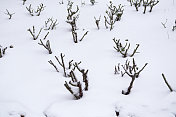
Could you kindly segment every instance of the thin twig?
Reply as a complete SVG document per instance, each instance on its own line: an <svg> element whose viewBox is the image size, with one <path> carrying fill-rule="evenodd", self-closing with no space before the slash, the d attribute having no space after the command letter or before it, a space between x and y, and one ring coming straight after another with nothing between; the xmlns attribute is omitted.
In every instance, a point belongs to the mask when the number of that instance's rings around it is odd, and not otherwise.
<svg viewBox="0 0 176 117"><path fill-rule="evenodd" d="M162 76L166 84L171 92L173 91L173 90L167 81L163 73L162 72Z"/></svg>

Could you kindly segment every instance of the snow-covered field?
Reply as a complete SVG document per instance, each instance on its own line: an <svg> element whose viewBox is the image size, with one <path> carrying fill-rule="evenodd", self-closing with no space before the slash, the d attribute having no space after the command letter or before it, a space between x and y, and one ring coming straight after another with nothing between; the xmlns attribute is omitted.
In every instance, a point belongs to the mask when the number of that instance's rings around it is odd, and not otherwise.
<svg viewBox="0 0 176 117"><path fill-rule="evenodd" d="M114 0L113 4L117 6L120 4L124 5L124 12L120 21L116 22L113 30L106 29L104 25L104 20L105 12L109 4L109 0L96 0L95 6L91 4L89 0L82 0L82 4L84 1L86 5L81 5L81 0L74 0L73 9L75 10L77 4L79 7L79 17L77 22L78 34L79 40L86 31L90 31L80 43L74 43L72 38L71 27L67 22L67 0L63 0L64 4L59 4L60 0L27 0L24 6L22 0L0 0L0 45L3 47L8 47L4 56L0 60L0 117L19 117L25 114L25 117L115 117L117 112L119 112L119 117L176 117L176 91L171 92L164 81L161 74L164 73L168 82L175 91L176 89L176 30L172 32L172 28L175 24L176 16L176 0L161 0L154 8L150 14L147 7L146 14L143 14L143 6L140 7L138 13L134 6L130 6L130 3L126 0ZM61 53L65 54L64 60L66 65L72 59L77 62L81 61L80 68L88 69L89 91L83 91L83 97L76 101L73 96L64 86L65 81L69 81L70 78L64 77L62 67L56 62L55 55L59 58ZM131 44L131 51L136 45L134 44L140 44L138 51L134 56L136 63L140 69L146 62L148 64L135 81L132 89L130 95L123 95L122 91L128 88L131 79L127 74L122 77L114 73L114 67L119 63L124 64L127 59L131 61L133 57L129 57L125 58L113 48L114 44L112 38L120 39L124 43L127 38ZM53 54L49 54L45 48L38 44L44 37L48 31L43 29L37 40L33 40L31 34L27 30L34 25L37 33L45 25L45 21L51 17L58 20L58 24L54 30L49 30L50 33L44 41L49 40ZM26 9L31 3L34 10L41 2L46 6L39 16L31 16ZM98 30L95 23L94 17L98 18L101 14L100 29ZM59 73L47 62L51 60L58 66ZM4 14L7 8L10 13L15 13L9 21L8 15ZM160 22L165 23L167 19L166 28ZM11 44L15 48L8 48Z"/></svg>

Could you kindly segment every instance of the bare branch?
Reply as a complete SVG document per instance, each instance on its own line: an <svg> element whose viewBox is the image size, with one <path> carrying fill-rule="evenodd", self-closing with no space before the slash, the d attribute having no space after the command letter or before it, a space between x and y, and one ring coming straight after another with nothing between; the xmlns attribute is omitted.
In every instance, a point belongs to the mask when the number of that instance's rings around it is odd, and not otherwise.
<svg viewBox="0 0 176 117"><path fill-rule="evenodd" d="M7 47L4 48L0 46L0 58L2 58L4 56L7 49Z"/></svg>
<svg viewBox="0 0 176 117"><path fill-rule="evenodd" d="M162 24L164 28L166 28L167 18L164 24L162 21L161 24Z"/></svg>
<svg viewBox="0 0 176 117"><path fill-rule="evenodd" d="M50 60L48 62L55 68L58 73L59 71L56 66L57 65L53 65L55 64Z"/></svg>
<svg viewBox="0 0 176 117"><path fill-rule="evenodd" d="M15 13L10 13L6 8L6 12L8 13L4 13L9 16L9 18L10 20Z"/></svg>
<svg viewBox="0 0 176 117"><path fill-rule="evenodd" d="M64 56L63 53L60 54L61 62L60 61L58 58L58 57L55 56L56 59L63 69L64 71L64 76L67 77L65 64L64 61L65 54Z"/></svg>
<svg viewBox="0 0 176 117"><path fill-rule="evenodd" d="M121 73L122 77L126 74L132 79L128 88L127 91L122 90L122 94L126 95L130 94L131 90L133 86L133 84L136 78L138 78L140 73L142 72L140 71L143 71L145 67L146 67L148 63L147 63L139 70L135 62L134 57L133 60L132 65L130 65L130 61L126 60L125 64L120 66L123 68L123 71L118 68ZM117 67L116 70L117 72ZM119 67L119 64L118 65Z"/></svg>
<svg viewBox="0 0 176 117"><path fill-rule="evenodd" d="M136 52L137 54L137 50L139 46L139 44L135 44L137 45L132 54L130 56L128 53L128 51L130 47L130 43L128 43L126 42L125 46L123 46L123 45L120 41L120 39L116 40L115 37L113 40L115 44L114 48L117 52L121 53L124 58L128 56L128 55L131 57L133 57ZM125 40L127 41L129 40Z"/></svg>
<svg viewBox="0 0 176 117"><path fill-rule="evenodd" d="M33 40L37 40L43 28L42 27L37 35L36 37L35 32L35 27L33 26L31 31L30 27L27 31L29 31L33 38ZM45 37L46 37L46 36L45 35Z"/></svg>
<svg viewBox="0 0 176 117"><path fill-rule="evenodd" d="M82 37L80 40L81 42L83 40L86 35L87 35L89 31L87 31Z"/></svg>
<svg viewBox="0 0 176 117"><path fill-rule="evenodd" d="M101 18L101 14L99 18L100 19L96 19L96 17L94 17L96 25L99 31L100 26L99 28L99 23Z"/></svg>
<svg viewBox="0 0 176 117"><path fill-rule="evenodd" d="M40 43L37 44L44 46L43 47L48 50L49 54L53 54L52 53L50 45L50 41L48 40L47 39L46 44L43 43L41 39L40 38Z"/></svg>
<svg viewBox="0 0 176 117"><path fill-rule="evenodd" d="M162 72L162 76L166 84L171 92L173 91L173 90L167 81L163 73Z"/></svg>
<svg viewBox="0 0 176 117"><path fill-rule="evenodd" d="M43 3L41 3L41 5L40 3L38 7L37 5L37 10L36 11L33 9L31 3L28 8L27 6L26 8L27 10L31 16L35 16L33 15L38 16L40 16L41 12L43 11L46 6L45 7Z"/></svg>
<svg viewBox="0 0 176 117"><path fill-rule="evenodd" d="M70 81L68 85L67 81L66 80L64 85L68 90L77 100L83 97L83 95L82 86L80 82L76 82L76 84L77 85L73 84L72 85ZM78 93L77 94L73 92L73 91L69 85L69 84L71 84L71 86L78 87Z"/></svg>

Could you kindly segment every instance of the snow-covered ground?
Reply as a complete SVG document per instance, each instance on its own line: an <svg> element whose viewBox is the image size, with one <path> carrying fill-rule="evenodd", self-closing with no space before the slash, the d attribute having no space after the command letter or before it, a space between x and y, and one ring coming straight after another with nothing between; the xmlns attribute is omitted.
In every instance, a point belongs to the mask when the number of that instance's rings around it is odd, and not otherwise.
<svg viewBox="0 0 176 117"><path fill-rule="evenodd" d="M135 11L135 7L130 5L127 0L114 0L113 3L117 6L120 4L124 5L124 13L120 21L116 22L114 29L111 31L104 26L104 17L109 0L99 0L92 6L89 0L82 0L86 4L81 6L81 0L75 0L73 6L74 10L78 4L80 13L77 23L78 31L78 39L82 36L85 31L90 31L82 41L76 44L73 42L70 25L66 23L67 11L67 0L64 0L64 4L59 4L60 0L27 0L24 6L22 0L0 0L0 45L4 47L8 47L4 56L0 60L0 117L19 117L24 114L27 117L45 117L44 113L49 117L116 117L115 111L120 112L119 117L176 117L176 92L170 92L161 75L163 72L171 86L176 91L176 76L175 70L176 62L176 30L172 32L172 27L174 26L176 17L176 0L161 0L153 9L152 13L147 12L143 14L143 7L140 7L138 12ZM62 67L59 66L54 56L60 56L60 53L64 53L66 63L70 60L81 61L81 67L89 70L88 74L89 84L89 90L84 92L83 99L75 100L72 95L64 86L65 81L69 79L64 77ZM126 59L131 60L131 57L123 58L121 54L115 51L113 39L115 37L123 42L128 39L133 49L137 43L140 44L138 52L134 57L138 66L141 68L145 63L149 63L141 73L138 79L135 80L131 93L128 95L123 95L121 91L127 89L131 80L127 75L123 76L114 74L114 66L119 63L124 64ZM33 40L27 29L32 28L34 25L37 33L44 25L46 20L52 17L58 20L59 24L57 25L55 30L50 30L47 38L51 44L52 54L48 54L47 50L38 44L40 39L44 37L48 31L43 30L38 40ZM35 10L41 2L46 6L39 16L31 16L26 9L31 3ZM94 16L98 18L101 14L100 29L99 31L95 24ZM51 59L58 67L59 73L47 62ZM10 21L5 13L7 8L10 13L15 13ZM165 22L167 18L166 29L160 22ZM11 44L15 48L8 48Z"/></svg>

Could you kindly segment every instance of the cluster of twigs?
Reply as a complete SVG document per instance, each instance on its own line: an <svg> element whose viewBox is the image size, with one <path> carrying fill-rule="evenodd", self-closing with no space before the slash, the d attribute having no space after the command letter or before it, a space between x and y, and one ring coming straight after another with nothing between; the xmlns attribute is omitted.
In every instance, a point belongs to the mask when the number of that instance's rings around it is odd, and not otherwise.
<svg viewBox="0 0 176 117"><path fill-rule="evenodd" d="M1 58L5 55L7 48L8 47L3 48L0 44L0 58Z"/></svg>
<svg viewBox="0 0 176 117"><path fill-rule="evenodd" d="M114 48L117 52L121 53L124 58L128 56L132 57L136 54L134 53L137 53L137 50L139 46L139 44L136 44L136 48L134 50L132 54L128 54L128 51L130 47L130 43L127 42L129 40L126 40L126 44L123 46L123 45L120 41L120 39L118 39L118 40L114 38L113 40L115 44Z"/></svg>
<svg viewBox="0 0 176 117"><path fill-rule="evenodd" d="M123 14L124 9L123 8L124 6L120 4L118 7L114 6L112 2L113 1L110 1L110 5L108 6L108 10L106 10L106 12L107 16L104 16L105 20L105 27L108 28L108 24L111 31L112 30L114 26L114 24L118 21L120 21Z"/></svg>
<svg viewBox="0 0 176 117"><path fill-rule="evenodd" d="M132 7L133 4L136 9L137 12L140 6L141 6L142 0L131 0L130 2ZM132 3L131 4L131 2L132 2Z"/></svg>
<svg viewBox="0 0 176 117"><path fill-rule="evenodd" d="M83 93L82 86L79 80L78 82L76 78L75 80L73 76L72 81L69 81L69 85L66 80L64 85L71 94L77 99L79 99L83 97ZM78 92L74 92L71 87L72 86L78 88Z"/></svg>
<svg viewBox="0 0 176 117"><path fill-rule="evenodd" d="M148 63L144 63L146 64L140 69L138 68L136 63L133 57L132 64L133 65L130 65L130 61L126 60L125 64L123 65L118 64L118 66L115 66L115 70L114 73L117 74L121 74L122 78L126 73L131 79L131 81L129 86L127 90L127 91L122 90L122 94L126 95L130 94L131 90L133 86L133 84L136 78L138 78L140 74L144 69L146 67Z"/></svg>
<svg viewBox="0 0 176 117"><path fill-rule="evenodd" d="M78 17L80 15L78 13L79 9L78 4L76 7L76 11L74 11L72 10L73 4L73 2L69 1L68 0L67 9L68 15L67 16L67 20L72 20L74 16L75 17Z"/></svg>
<svg viewBox="0 0 176 117"><path fill-rule="evenodd" d="M128 0L130 3L130 5L135 7L136 11L138 11L139 7L142 6L144 7L144 10L143 12L145 15L147 7L151 7L150 8L149 12L152 12L153 7L160 2L158 1L160 0Z"/></svg>
<svg viewBox="0 0 176 117"><path fill-rule="evenodd" d="M78 67L80 66L77 66L81 63L76 63L76 62L73 64L75 68L74 68L70 71L68 75L71 79L68 84L66 80L64 86L68 89L71 94L73 94L73 96L77 99L79 99L83 97L83 90L86 91L88 91L88 86L89 86L87 74L88 74L88 70L82 69ZM82 74L82 83L81 82L81 81L79 81L75 74L75 71L76 69ZM78 90L77 92L74 92L76 91L71 88L75 87L79 89ZM83 89L83 84L82 84L83 82L84 83L84 87Z"/></svg>
<svg viewBox="0 0 176 117"><path fill-rule="evenodd" d="M41 3L40 5L39 3L39 7L38 5L36 10L33 9L31 3L28 8L27 6L26 8L27 10L31 16L40 16L41 12L43 11L46 6L45 7L43 3Z"/></svg>
<svg viewBox="0 0 176 117"><path fill-rule="evenodd" d="M48 18L46 22L45 20L45 26L44 30L54 30L59 23L58 24L57 19L55 20L52 18Z"/></svg>
<svg viewBox="0 0 176 117"><path fill-rule="evenodd" d="M33 39L33 40L37 40L38 39L41 32L42 32L43 28L39 28L41 29L39 31L37 35L36 33L35 29L36 30L34 26L33 26L31 30L30 28L26 31L29 31ZM48 33L44 36L43 40L45 40L49 34L49 32L46 32Z"/></svg>
<svg viewBox="0 0 176 117"><path fill-rule="evenodd" d="M83 94L83 90L88 91L88 86L89 86L88 82L88 78L87 73L88 75L88 70L82 69L78 66L81 64L81 60L80 62L73 62L73 60L69 61L68 64L68 68L66 65L64 59L65 55L61 53L60 56L60 61L59 59L56 55L55 57L56 59L59 64L63 69L64 75L65 77L69 77L70 79L70 80L68 83L66 80L64 85L69 92L77 99L78 99L82 98ZM55 68L58 73L59 71L57 67L52 61L52 60L47 61ZM81 79L76 76L76 72L77 70L80 74L81 72L82 77ZM73 88L75 88L78 90L73 90ZM84 82L84 86L83 88L83 84Z"/></svg>
<svg viewBox="0 0 176 117"><path fill-rule="evenodd" d="M78 43L78 41L82 41L84 38L88 33L88 32L87 30L79 40L78 38L77 31L77 27L76 22L79 17L79 14L77 14L79 10L79 8L77 5L77 10L76 11L72 11L73 2L70 2L69 0L68 4L68 8L67 9L68 13L67 20L66 22L71 25L71 30L73 38L74 43Z"/></svg>
<svg viewBox="0 0 176 117"><path fill-rule="evenodd" d="M47 38L47 37L49 34L49 32L47 32L47 33L44 37L43 39L40 39L40 43L37 43L42 46L47 50L48 50L49 54L52 54L50 43L51 42L49 40L47 40L45 45L43 41ZM30 28L26 31L29 31L33 39L33 40L37 40L39 37L40 33L41 33L43 28L39 28L41 29L39 31L37 35L36 33L34 25L31 30Z"/></svg>

